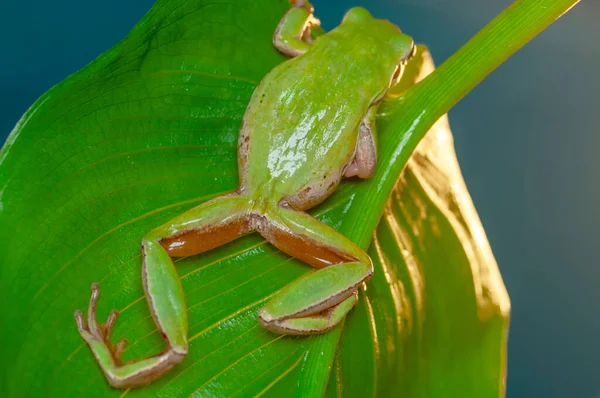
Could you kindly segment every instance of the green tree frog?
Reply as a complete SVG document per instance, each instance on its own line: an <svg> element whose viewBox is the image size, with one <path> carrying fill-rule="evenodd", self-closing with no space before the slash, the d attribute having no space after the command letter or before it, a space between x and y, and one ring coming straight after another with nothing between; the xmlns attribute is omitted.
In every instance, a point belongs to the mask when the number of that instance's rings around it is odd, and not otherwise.
<svg viewBox="0 0 600 398"><path fill-rule="evenodd" d="M74 313L80 335L86 341L111 385L120 388L139 386L156 379L184 359L188 350L187 332L188 318L183 289L171 257L195 255L217 247L253 231L257 232L278 249L318 269L293 282L273 296L258 313L258 319L265 328L275 333L300 335L326 332L340 322L356 303L358 287L372 276L373 268L369 256L349 239L304 212L329 196L343 177L367 178L373 174L376 164L375 118L378 104L388 90L400 77L403 66L414 52L413 40L388 21L375 19L364 8L353 8L346 13L341 25L312 41L309 29L319 24L308 1L297 0L275 30L273 41L278 50L291 57L267 74L253 93L242 122L238 145L239 188L195 207L145 235L142 241L142 273L144 289L154 321L167 343L167 349L158 355L126 363L121 361L126 339L113 346L109 336L119 313L113 309L104 325L96 321L96 306L100 287L94 282L86 320L80 310Z"/></svg>

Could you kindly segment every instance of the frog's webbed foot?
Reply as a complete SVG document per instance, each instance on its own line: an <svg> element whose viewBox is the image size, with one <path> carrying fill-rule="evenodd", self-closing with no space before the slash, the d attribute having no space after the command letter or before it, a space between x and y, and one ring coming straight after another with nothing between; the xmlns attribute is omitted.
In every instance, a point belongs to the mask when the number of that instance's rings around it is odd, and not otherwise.
<svg viewBox="0 0 600 398"><path fill-rule="evenodd" d="M89 345L100 343L106 345L107 349L110 353L115 363L119 365L122 364L122 354L127 345L127 340L123 339L115 345L111 343L110 339L111 333L119 314L117 310L112 310L104 324L98 324L96 317L96 307L100 292L99 286L96 282L91 285L92 292L88 309L87 322L83 314L79 309L75 311L74 315L80 335Z"/></svg>
<svg viewBox="0 0 600 398"><path fill-rule="evenodd" d="M96 319L96 306L100 291L97 283L93 283L91 287L92 293L88 309L87 319L80 310L75 311L74 316L80 335L84 339L91 349L106 377L110 385L119 388L125 388L137 386L147 383L165 373L184 358L185 353L176 352L170 347L163 353L138 361L130 361L126 364L122 364L122 355L128 341L124 339L114 346L110 341L111 333L119 313L113 309L104 324L99 324Z"/></svg>

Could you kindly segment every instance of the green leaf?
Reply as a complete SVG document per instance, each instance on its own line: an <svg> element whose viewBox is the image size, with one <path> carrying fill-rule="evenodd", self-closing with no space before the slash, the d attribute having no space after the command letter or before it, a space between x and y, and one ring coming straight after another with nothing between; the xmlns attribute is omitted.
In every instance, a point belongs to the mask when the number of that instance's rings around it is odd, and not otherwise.
<svg viewBox="0 0 600 398"><path fill-rule="evenodd" d="M114 307L122 312L114 333L114 341L125 336L130 341L125 360L155 354L164 348L144 299L140 271L139 241L147 231L205 200L237 187L236 144L240 122L251 93L264 74L284 59L271 45L271 34L288 5L287 0L234 2L191 0L180 2L160 0L123 41L40 98L17 125L0 153L0 299L4 303L0 331L4 347L0 371L0 387L5 396L118 396L124 393L110 388L76 330L72 311L87 307L90 282L99 281L103 292L98 309L101 317ZM311 212L367 249L381 214L385 212L370 249L377 270L345 324L324 335L309 337L283 337L266 332L257 322L256 311L273 293L311 268L275 250L255 234L201 255L176 261L185 291L190 317L190 355L166 376L143 388L126 391L125 396L292 396L357 396L497 396L503 393L508 299L488 245L461 178L453 153L449 130L443 120L434 126L397 180L415 145L439 116L411 105L422 105L423 96L401 94L384 105L378 123L381 153L377 175L368 181L346 180L332 197ZM432 68L423 49L402 80L406 89ZM436 87L429 82L424 92L429 93ZM452 89L435 91L438 96ZM417 120L420 130L411 128Z"/></svg>

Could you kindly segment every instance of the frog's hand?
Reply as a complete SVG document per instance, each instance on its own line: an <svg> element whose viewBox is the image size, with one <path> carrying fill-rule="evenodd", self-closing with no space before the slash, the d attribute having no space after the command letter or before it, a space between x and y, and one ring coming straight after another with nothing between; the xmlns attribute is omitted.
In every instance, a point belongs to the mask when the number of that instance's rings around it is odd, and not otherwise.
<svg viewBox="0 0 600 398"><path fill-rule="evenodd" d="M188 351L187 332L188 325L187 312L183 290L176 270L169 256L187 256L203 252L233 240L251 229L249 218L250 206L247 198L234 194L230 194L216 198L186 212L146 235L142 240L143 264L142 274L144 287L151 312L158 329L167 342L167 348L163 353L137 361L121 364L121 354L125 346L125 341L120 342L115 348L109 341L111 329L118 313L113 311L105 325L99 325L96 321L95 308L99 293L98 284L92 284L92 298L89 306L87 323L80 311L76 311L75 316L80 334L89 345L110 384L115 387L126 388L145 384L161 376L184 358Z"/></svg>
<svg viewBox="0 0 600 398"><path fill-rule="evenodd" d="M287 55L294 57L305 53L309 49L312 42L310 31L311 27L320 25L320 21L313 16L312 11L312 6L307 2L301 1L297 1L294 7L289 10L282 19L275 31L273 38L273 44L278 50Z"/></svg>
<svg viewBox="0 0 600 398"><path fill-rule="evenodd" d="M325 332L338 324L357 301L356 293L359 286L371 277L373 269L369 256L346 237L307 214L284 207L278 206L266 215L267 221L258 230L267 240L286 253L318 268L322 268L299 279L278 292L259 312L259 318L264 327L275 332L287 334L312 334Z"/></svg>

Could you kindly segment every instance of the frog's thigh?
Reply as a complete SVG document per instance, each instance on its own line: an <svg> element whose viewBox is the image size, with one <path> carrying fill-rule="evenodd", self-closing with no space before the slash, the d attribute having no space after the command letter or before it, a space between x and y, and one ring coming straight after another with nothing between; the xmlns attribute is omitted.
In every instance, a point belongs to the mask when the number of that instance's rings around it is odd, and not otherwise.
<svg viewBox="0 0 600 398"><path fill-rule="evenodd" d="M188 211L150 232L142 239L142 251L144 256L142 273L144 286L152 314L159 329L167 338L171 346L187 347L187 313L183 291L179 277L170 256L187 256L200 253L231 241L250 230L248 198L232 194L215 198Z"/></svg>
<svg viewBox="0 0 600 398"><path fill-rule="evenodd" d="M306 7L293 7L285 14L274 33L273 39L273 43L276 48L283 53L289 56L297 56L303 54L310 48L310 44L304 39L311 26L318 26L319 22Z"/></svg>
<svg viewBox="0 0 600 398"><path fill-rule="evenodd" d="M185 212L149 233L144 239L157 241L164 247L170 256L178 257L198 254L222 245L236 239L241 235L250 231L249 214L250 210L248 198L234 193L217 197Z"/></svg>
<svg viewBox="0 0 600 398"><path fill-rule="evenodd" d="M346 170L344 176L349 177L357 176L361 178L370 178L374 173L376 168L377 160L376 127L376 106L371 106L361 122L359 129L355 154L353 159Z"/></svg>
<svg viewBox="0 0 600 398"><path fill-rule="evenodd" d="M330 227L306 213L282 207L278 207L266 215L267 220L258 230L266 239L281 250L320 269L293 282L277 293L259 312L259 319L266 328L275 332L290 334L304 334L321 333L335 326L352 307L356 301L351 298L361 284L370 278L373 268L369 256L351 241Z"/></svg>

